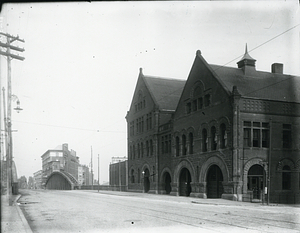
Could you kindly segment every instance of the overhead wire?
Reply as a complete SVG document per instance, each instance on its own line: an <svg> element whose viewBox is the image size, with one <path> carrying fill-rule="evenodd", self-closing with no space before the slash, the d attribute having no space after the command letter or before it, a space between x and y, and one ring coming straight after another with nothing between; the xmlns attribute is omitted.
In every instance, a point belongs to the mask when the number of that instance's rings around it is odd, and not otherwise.
<svg viewBox="0 0 300 233"><path fill-rule="evenodd" d="M277 38L294 29L299 26L300 26L300 24L298 24L294 26L279 34L266 41L261 44L250 50L248 51L250 52L255 50L264 45ZM238 59L244 55L242 53L241 55L233 59L217 68L212 71L215 71L224 67L230 63ZM158 100L159 101L163 99L168 97L183 88L179 88L174 91L166 95ZM273 83L268 86L261 88L255 90L249 93L246 94L249 94L259 90L266 88L273 85L277 84L277 83ZM279 81L278 83L285 81L289 79L295 77L293 76L290 77L284 80Z"/></svg>

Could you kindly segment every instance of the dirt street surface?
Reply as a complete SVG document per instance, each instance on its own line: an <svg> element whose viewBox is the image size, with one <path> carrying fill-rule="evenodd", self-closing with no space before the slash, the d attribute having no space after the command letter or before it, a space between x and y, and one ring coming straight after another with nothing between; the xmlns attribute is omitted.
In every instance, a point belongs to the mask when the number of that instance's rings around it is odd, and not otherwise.
<svg viewBox="0 0 300 233"><path fill-rule="evenodd" d="M19 204L33 232L47 233L70 232L85 232L89 233L100 232L191 232L274 232L282 233L283 232L299 232L300 228L300 208L296 206L280 205L272 205L268 206L260 204L235 202L219 199L215 200L186 197L177 197L173 196L123 192L113 192L92 190L88 191L82 191L78 190L70 191L40 190L21 190L22 196L19 200Z"/></svg>

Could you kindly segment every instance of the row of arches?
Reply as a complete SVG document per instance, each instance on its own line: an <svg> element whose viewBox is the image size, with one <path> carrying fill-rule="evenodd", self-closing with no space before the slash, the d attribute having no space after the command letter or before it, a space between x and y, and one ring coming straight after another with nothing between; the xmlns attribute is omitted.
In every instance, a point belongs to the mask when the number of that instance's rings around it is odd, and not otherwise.
<svg viewBox="0 0 300 233"><path fill-rule="evenodd" d="M158 180L159 191L162 193L169 194L173 192L177 195L182 196L190 196L191 193L198 194L203 192L207 198L221 198L224 193L225 195L226 186L228 186L229 180L229 172L223 160L217 156L212 156L206 161L201 170L197 167L196 170L188 160L182 160L173 172L168 168L163 169L160 177ZM266 171L260 158L254 158L246 163L244 167L243 189L242 193L247 194L251 193L251 199L258 199L262 200L264 191L264 187L266 187ZM145 174L141 182L144 192L147 192L151 189L155 189L154 179L152 179L148 168L145 168L144 173ZM282 171L282 185L289 185L290 179L288 165L284 165ZM197 187L203 185L202 190ZM230 186L230 190L234 187Z"/></svg>
<svg viewBox="0 0 300 233"><path fill-rule="evenodd" d="M216 121L210 126L206 124L202 126L200 131L198 131L198 135L196 135L196 140L200 142L200 151L202 152L213 151L219 149L223 149L227 147L228 141L228 137L229 131L228 133L229 126L228 128L228 123L223 120L218 127ZM186 132L184 131L180 133L175 131L175 155L177 156L190 154L194 154L195 140L195 133L193 129L191 129Z"/></svg>

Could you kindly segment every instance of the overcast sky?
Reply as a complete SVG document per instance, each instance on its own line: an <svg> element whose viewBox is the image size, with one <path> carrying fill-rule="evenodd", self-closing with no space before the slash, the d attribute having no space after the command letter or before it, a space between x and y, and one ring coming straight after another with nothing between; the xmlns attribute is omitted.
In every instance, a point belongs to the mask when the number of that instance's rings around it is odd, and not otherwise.
<svg viewBox="0 0 300 233"><path fill-rule="evenodd" d="M257 60L256 65L257 70L270 71L272 63L279 62L284 64L284 73L299 75L299 12L298 1L233 2L179 2L141 2L21 3L4 5L1 12L0 25L1 31L24 39L25 43L14 41L13 45L25 48L25 52L18 54L25 57L24 61L12 60L12 93L19 97L23 111L12 115L12 129L18 131L13 133L13 151L19 177L23 175L27 177L42 168L41 155L48 150L67 142L70 148L77 152L81 164L89 165L91 158L91 146L93 150L93 162L96 179L98 173L97 158L100 154L100 182L108 181L108 171L111 158L127 156L126 114L129 109L139 72L139 67L143 68L143 73L149 75L183 79L187 78L197 50L201 50L203 56L208 63L236 67L236 63L243 55L247 42L250 55ZM1 55L1 84L7 89L7 67L6 58ZM15 101L11 107L16 107ZM1 122L3 130L3 115Z"/></svg>

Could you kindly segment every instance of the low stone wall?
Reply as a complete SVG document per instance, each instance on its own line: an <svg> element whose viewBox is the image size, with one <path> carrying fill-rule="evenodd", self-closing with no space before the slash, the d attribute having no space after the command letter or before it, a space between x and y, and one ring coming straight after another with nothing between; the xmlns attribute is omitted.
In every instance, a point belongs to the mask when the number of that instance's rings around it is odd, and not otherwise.
<svg viewBox="0 0 300 233"><path fill-rule="evenodd" d="M101 190L114 191L127 191L127 186L123 185L124 186L120 186L114 185L116 186L104 185L84 185L80 186L76 186L75 189L88 190L99 190L97 189Z"/></svg>

